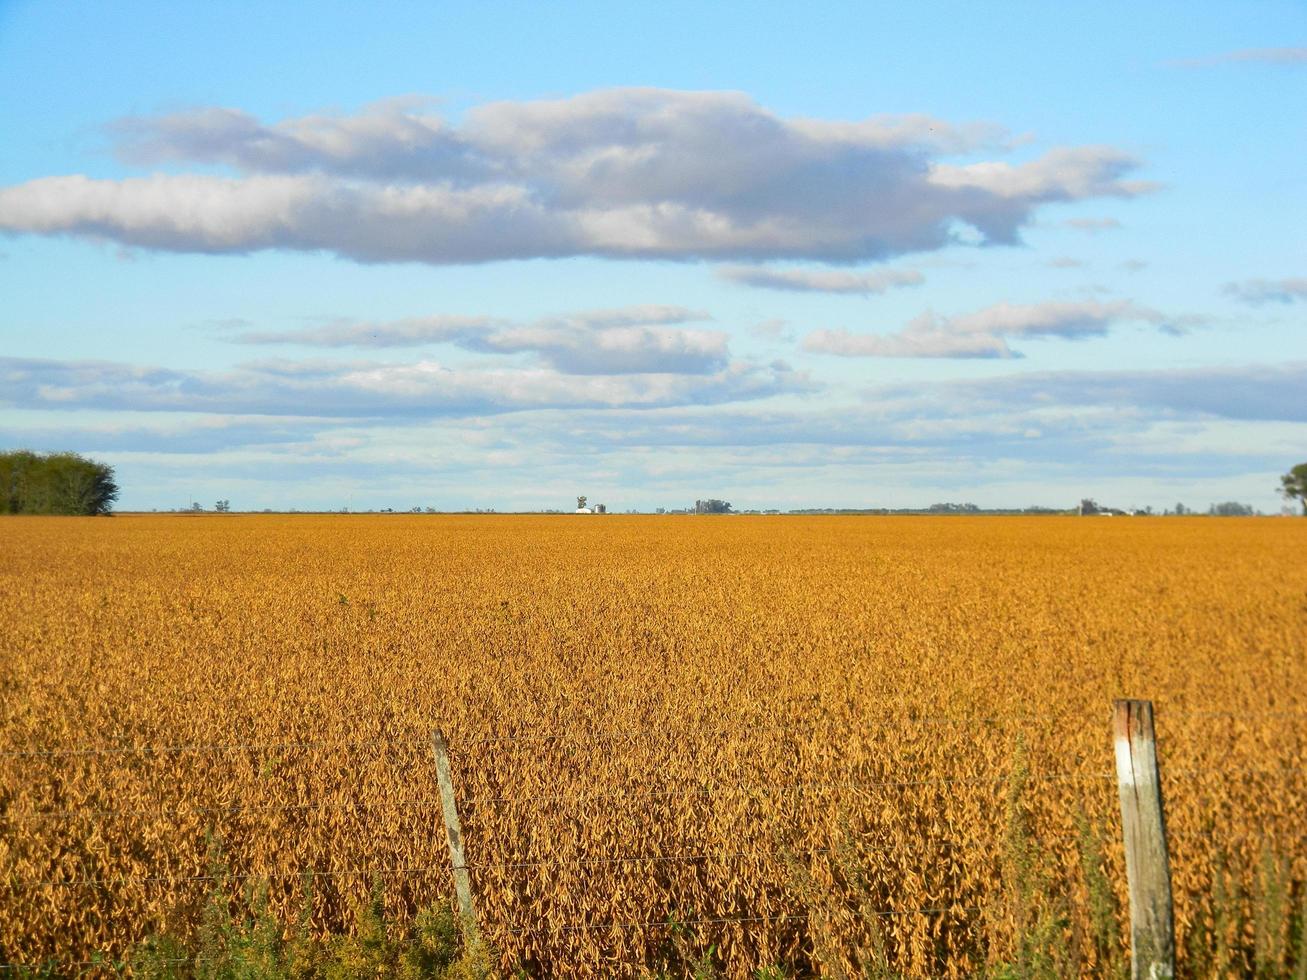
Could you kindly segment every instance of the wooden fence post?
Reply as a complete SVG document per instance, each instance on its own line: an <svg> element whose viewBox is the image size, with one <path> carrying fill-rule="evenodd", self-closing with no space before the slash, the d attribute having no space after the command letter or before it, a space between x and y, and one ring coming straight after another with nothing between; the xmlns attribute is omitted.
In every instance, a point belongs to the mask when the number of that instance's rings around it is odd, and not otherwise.
<svg viewBox="0 0 1307 980"><path fill-rule="evenodd" d="M1171 885L1165 823L1151 701L1115 700L1113 727L1130 907L1132 976L1137 980L1162 980L1175 975L1175 950Z"/></svg>
<svg viewBox="0 0 1307 980"><path fill-rule="evenodd" d="M452 866L453 878L465 939L470 942L477 939L479 932L472 896L471 883L465 859L461 827L457 811L447 746L442 732L438 728L431 734L445 828Z"/></svg>

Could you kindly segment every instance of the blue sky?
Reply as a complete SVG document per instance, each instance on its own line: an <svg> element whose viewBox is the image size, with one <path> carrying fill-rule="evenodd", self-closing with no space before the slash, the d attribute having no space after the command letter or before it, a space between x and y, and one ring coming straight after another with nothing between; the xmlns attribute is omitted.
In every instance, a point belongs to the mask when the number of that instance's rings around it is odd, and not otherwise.
<svg viewBox="0 0 1307 980"><path fill-rule="evenodd" d="M0 446L79 450L116 465L127 510L230 498L235 508L564 507L579 492L621 511L723 496L741 507L1071 504L1086 494L1120 506L1199 506L1232 498L1277 511L1276 476L1307 457L1307 176L1307 8L1300 4L803 4L662 4L0 4L0 361Z"/></svg>

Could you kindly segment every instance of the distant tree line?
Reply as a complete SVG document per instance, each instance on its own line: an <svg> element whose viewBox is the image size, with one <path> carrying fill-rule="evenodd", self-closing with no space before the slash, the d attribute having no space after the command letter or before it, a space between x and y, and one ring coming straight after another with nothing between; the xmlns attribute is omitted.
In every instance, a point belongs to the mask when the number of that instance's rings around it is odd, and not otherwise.
<svg viewBox="0 0 1307 980"><path fill-rule="evenodd" d="M1208 513L1212 516L1254 516L1258 513L1253 506L1235 501L1227 501L1210 505Z"/></svg>
<svg viewBox="0 0 1307 980"><path fill-rule="evenodd" d="M108 515L119 494L112 467L74 453L56 453L42 454L21 450L0 453L0 512L12 514L65 515Z"/></svg>

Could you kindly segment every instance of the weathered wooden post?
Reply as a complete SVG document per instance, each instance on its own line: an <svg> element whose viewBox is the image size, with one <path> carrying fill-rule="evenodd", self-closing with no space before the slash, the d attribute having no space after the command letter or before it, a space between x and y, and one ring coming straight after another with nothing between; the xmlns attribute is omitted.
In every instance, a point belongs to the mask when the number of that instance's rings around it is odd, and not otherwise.
<svg viewBox="0 0 1307 980"><path fill-rule="evenodd" d="M1172 897L1165 823L1151 701L1115 700L1113 726L1130 907L1132 976L1137 980L1161 980L1175 975L1175 951Z"/></svg>
<svg viewBox="0 0 1307 980"><path fill-rule="evenodd" d="M479 930L472 898L471 882L465 859L461 827L457 811L447 746L442 732L438 728L431 734L445 828L450 853L454 883L465 940L470 943L478 938Z"/></svg>

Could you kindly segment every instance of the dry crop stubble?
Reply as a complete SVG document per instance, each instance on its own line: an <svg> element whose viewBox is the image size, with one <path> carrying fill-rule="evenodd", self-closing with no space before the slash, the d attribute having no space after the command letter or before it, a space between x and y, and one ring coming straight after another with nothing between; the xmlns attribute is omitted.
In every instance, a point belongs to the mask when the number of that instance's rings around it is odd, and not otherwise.
<svg viewBox="0 0 1307 980"><path fill-rule="evenodd" d="M959 974L1014 955L1022 912L1012 906L1011 775L1018 762L1030 770L1022 801L1047 892L1067 897L1069 938L1088 931L1076 814L1106 829L1106 866L1120 902L1125 897L1107 716L1112 697L1149 697L1157 704L1181 947L1189 930L1210 920L1218 857L1249 890L1266 838L1307 879L1305 800L1307 521L1140 519L231 516L5 520L0 526L0 654L0 947L9 959L80 958L195 919L210 882L171 880L210 873L217 839L228 874L269 876L272 907L292 918L306 868L313 870L313 925L323 930L347 927L349 906L379 878L389 911L401 917L451 891L428 737L436 725L447 733L483 930L508 964L597 975L712 945L729 975L784 961L848 967L878 948L902 971ZM109 746L108 753L15 755Z"/></svg>

